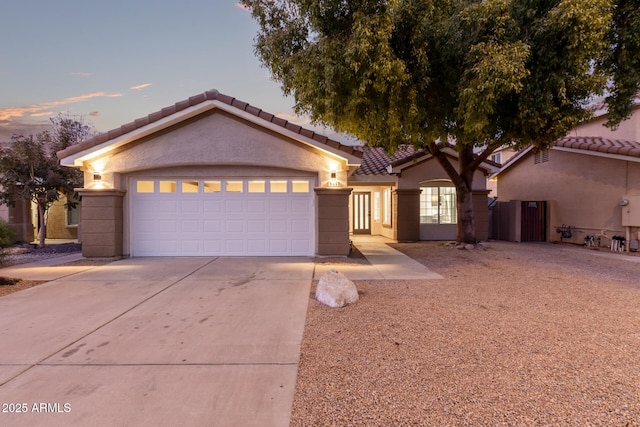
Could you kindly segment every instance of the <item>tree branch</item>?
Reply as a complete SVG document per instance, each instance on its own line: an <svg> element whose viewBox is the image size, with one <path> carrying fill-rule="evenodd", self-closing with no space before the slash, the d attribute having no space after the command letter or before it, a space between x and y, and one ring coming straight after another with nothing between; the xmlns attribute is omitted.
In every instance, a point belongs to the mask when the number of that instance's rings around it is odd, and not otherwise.
<svg viewBox="0 0 640 427"><path fill-rule="evenodd" d="M459 173L451 163L444 152L442 152L438 144L434 142L429 142L429 151L436 159L443 168L448 176L456 186L462 184L462 179Z"/></svg>
<svg viewBox="0 0 640 427"><path fill-rule="evenodd" d="M479 167L481 163L485 161L494 151L504 145L503 143L495 143L487 146L487 148L477 155L473 161L468 166L474 170L475 170Z"/></svg>

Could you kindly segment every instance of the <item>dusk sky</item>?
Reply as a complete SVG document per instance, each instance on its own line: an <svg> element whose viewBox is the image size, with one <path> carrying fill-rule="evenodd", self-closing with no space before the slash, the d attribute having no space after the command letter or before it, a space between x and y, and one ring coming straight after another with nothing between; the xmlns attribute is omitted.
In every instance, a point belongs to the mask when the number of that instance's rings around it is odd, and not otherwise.
<svg viewBox="0 0 640 427"><path fill-rule="evenodd" d="M8 0L1 8L0 40L4 43L0 53L0 141L8 140L13 131L31 135L42 129L36 125L48 122L49 117L61 112L84 116L100 133L109 130L209 89L214 89L291 120L293 100L283 96L278 83L274 82L254 54L253 40L257 32L257 25L248 11L242 9L236 0L186 0L182 1L134 0L85 1L75 0Z"/></svg>

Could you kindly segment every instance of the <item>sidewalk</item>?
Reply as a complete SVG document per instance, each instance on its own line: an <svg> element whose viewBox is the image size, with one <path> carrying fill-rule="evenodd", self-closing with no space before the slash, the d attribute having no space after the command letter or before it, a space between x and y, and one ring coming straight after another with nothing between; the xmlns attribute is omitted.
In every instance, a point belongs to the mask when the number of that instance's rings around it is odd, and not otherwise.
<svg viewBox="0 0 640 427"><path fill-rule="evenodd" d="M91 265L79 266L67 266L63 264L84 259L81 253L74 253L70 254L53 257L39 261L15 265L3 268L0 268L0 276L24 279L25 280L39 280L50 281L61 278L87 270L96 267Z"/></svg>
<svg viewBox="0 0 640 427"><path fill-rule="evenodd" d="M314 279L318 280L323 273L329 270L336 270L344 274L351 280L416 280L443 279L443 277L402 253L390 247L387 243L394 243L394 241L380 236L354 236L351 237L354 245L369 261L370 265L343 264L316 264Z"/></svg>

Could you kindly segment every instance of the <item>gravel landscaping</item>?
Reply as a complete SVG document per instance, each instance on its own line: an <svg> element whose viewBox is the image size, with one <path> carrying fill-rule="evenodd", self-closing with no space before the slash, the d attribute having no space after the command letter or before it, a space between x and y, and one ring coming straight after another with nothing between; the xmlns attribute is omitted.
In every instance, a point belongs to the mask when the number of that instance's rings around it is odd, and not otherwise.
<svg viewBox="0 0 640 427"><path fill-rule="evenodd" d="M68 255L74 253L81 252L81 243L63 243L61 244L55 244L47 245L46 247L38 249L32 244L17 245L6 249L1 261L0 268L15 265L39 261L56 257Z"/></svg>
<svg viewBox="0 0 640 427"><path fill-rule="evenodd" d="M443 280L407 281L356 281L361 301L341 309L332 309L310 299L290 426L640 426L640 263L596 256L587 249L547 244L521 244L492 241L487 249L459 250L433 242L392 245L443 276Z"/></svg>

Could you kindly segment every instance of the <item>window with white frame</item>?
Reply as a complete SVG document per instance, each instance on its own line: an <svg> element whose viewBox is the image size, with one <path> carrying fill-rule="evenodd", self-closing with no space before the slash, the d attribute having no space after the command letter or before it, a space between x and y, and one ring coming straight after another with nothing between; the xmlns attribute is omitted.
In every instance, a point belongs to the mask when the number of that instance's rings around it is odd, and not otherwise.
<svg viewBox="0 0 640 427"><path fill-rule="evenodd" d="M383 192L383 223L387 225L391 224L391 212L392 208L391 203L391 188L386 188Z"/></svg>
<svg viewBox="0 0 640 427"><path fill-rule="evenodd" d="M373 193L373 218L375 222L380 222L380 192L377 191Z"/></svg>
<svg viewBox="0 0 640 427"><path fill-rule="evenodd" d="M456 191L454 187L443 182L437 182L435 183L429 183L421 186L420 201L420 223L425 224L457 224Z"/></svg>

